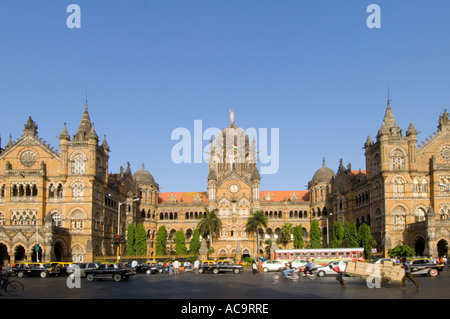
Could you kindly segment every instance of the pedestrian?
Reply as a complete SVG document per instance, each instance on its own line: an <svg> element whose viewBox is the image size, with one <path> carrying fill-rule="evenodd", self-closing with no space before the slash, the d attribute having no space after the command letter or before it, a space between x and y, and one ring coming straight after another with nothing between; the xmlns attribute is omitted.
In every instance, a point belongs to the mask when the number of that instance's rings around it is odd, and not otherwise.
<svg viewBox="0 0 450 319"><path fill-rule="evenodd" d="M195 275L199 275L199 270L200 262L198 258L194 263Z"/></svg>
<svg viewBox="0 0 450 319"><path fill-rule="evenodd" d="M263 274L263 263L261 258L259 258L258 262L259 274Z"/></svg>
<svg viewBox="0 0 450 319"><path fill-rule="evenodd" d="M338 262L340 263L333 265L335 266L331 265L328 267L333 270L337 273L336 280L340 283L341 287L346 286L346 282L343 278L344 273L345 269L345 266L343 262Z"/></svg>
<svg viewBox="0 0 450 319"><path fill-rule="evenodd" d="M174 270L174 274L177 275L179 274L179 270L180 264L178 260L174 260L176 261L173 264Z"/></svg>
<svg viewBox="0 0 450 319"><path fill-rule="evenodd" d="M404 257L402 259L402 265L405 271L405 274L403 278L402 279L402 287L405 288L406 286L406 281L407 277L410 281L412 281L416 287L417 290L419 290L420 286L420 284L416 282L412 275L411 263Z"/></svg>

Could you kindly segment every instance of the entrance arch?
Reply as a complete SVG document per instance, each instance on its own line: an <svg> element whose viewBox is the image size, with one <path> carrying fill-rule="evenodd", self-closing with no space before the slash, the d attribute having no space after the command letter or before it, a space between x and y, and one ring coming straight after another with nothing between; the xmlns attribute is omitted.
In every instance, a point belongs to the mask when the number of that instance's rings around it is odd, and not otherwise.
<svg viewBox="0 0 450 319"><path fill-rule="evenodd" d="M10 263L10 258L8 252L8 247L5 245L1 243L0 244L0 265L6 265Z"/></svg>
<svg viewBox="0 0 450 319"><path fill-rule="evenodd" d="M446 255L444 256L448 256L448 244L447 240L443 239L441 239L437 244L437 248L439 258L440 257Z"/></svg>
<svg viewBox="0 0 450 319"><path fill-rule="evenodd" d="M19 261L26 261L26 259L25 248L23 246L19 245L15 247L14 252L14 259L16 262Z"/></svg>
<svg viewBox="0 0 450 319"><path fill-rule="evenodd" d="M56 242L54 246L54 249L55 261L63 261L64 255L64 249L63 245L59 242Z"/></svg>
<svg viewBox="0 0 450 319"><path fill-rule="evenodd" d="M423 237L419 237L415 240L414 245L414 249L417 257L418 256L422 256L424 255L425 245L425 241Z"/></svg>

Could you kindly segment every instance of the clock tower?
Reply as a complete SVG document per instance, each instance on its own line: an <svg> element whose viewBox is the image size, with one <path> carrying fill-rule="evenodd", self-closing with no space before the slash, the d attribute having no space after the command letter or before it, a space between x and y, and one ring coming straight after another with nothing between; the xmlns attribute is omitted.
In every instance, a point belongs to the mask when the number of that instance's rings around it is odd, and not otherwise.
<svg viewBox="0 0 450 319"><path fill-rule="evenodd" d="M228 252L238 242L248 240L245 228L247 221L251 211L259 209L259 201L260 175L257 168L256 151L256 141L249 142L249 138L245 131L234 124L234 112L230 111L230 123L228 127L224 128L214 141L210 141L210 148L208 183L208 205L210 209L218 208L218 215L222 222L221 242L230 247L226 247Z"/></svg>

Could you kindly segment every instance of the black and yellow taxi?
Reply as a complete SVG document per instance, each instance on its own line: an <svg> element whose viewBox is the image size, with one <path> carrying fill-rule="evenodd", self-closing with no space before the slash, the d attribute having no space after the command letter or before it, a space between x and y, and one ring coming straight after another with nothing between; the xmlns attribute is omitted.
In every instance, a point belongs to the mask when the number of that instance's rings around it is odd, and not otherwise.
<svg viewBox="0 0 450 319"><path fill-rule="evenodd" d="M40 276L41 278L45 278L51 276L55 276L59 274L59 270L55 267L51 265L51 263L24 262L23 262L20 262L15 264L12 268L13 273L19 277L34 276Z"/></svg>

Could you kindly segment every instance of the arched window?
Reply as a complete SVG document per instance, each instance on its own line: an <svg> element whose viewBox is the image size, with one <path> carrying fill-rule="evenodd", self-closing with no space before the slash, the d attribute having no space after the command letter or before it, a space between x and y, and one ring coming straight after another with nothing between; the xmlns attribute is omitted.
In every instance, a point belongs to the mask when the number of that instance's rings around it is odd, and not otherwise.
<svg viewBox="0 0 450 319"><path fill-rule="evenodd" d="M61 215L57 212L52 214L52 226L59 227L63 226L62 225L61 219Z"/></svg>
<svg viewBox="0 0 450 319"><path fill-rule="evenodd" d="M72 229L76 230L80 230L84 228L84 214L79 210L75 210L71 215L71 223Z"/></svg>
<svg viewBox="0 0 450 319"><path fill-rule="evenodd" d="M87 162L86 156L84 153L80 152L73 156L71 160L71 173L75 175L85 174L86 170L86 160Z"/></svg>
<svg viewBox="0 0 450 319"><path fill-rule="evenodd" d="M403 197L405 192L405 188L406 180L403 176L399 176L399 175L393 178L391 182L393 185L393 192L395 197Z"/></svg>
<svg viewBox="0 0 450 319"><path fill-rule="evenodd" d="M405 159L406 155L404 151L399 148L395 148L390 154L392 165L392 169L395 170L401 170L405 169Z"/></svg>

